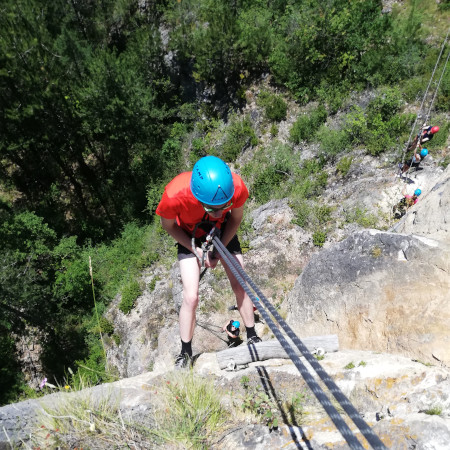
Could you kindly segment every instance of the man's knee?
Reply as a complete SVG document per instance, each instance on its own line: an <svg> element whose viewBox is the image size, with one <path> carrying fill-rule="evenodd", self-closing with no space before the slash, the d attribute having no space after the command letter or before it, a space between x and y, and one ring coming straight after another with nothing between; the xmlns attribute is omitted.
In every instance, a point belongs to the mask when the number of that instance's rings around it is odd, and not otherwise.
<svg viewBox="0 0 450 450"><path fill-rule="evenodd" d="M190 309L195 310L197 307L199 302L199 298L198 293L185 293L187 292L183 293L183 302L184 306Z"/></svg>

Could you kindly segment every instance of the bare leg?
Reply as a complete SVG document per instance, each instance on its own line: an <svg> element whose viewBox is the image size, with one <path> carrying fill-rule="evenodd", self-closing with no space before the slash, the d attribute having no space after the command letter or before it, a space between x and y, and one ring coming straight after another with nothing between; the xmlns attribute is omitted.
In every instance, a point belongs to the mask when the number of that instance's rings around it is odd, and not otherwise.
<svg viewBox="0 0 450 450"><path fill-rule="evenodd" d="M418 136L416 135L414 139L408 148L407 151L411 151L415 149L417 145L418 140Z"/></svg>
<svg viewBox="0 0 450 450"><path fill-rule="evenodd" d="M255 326L253 309L253 304L250 298L246 293L235 277L226 265L227 264L223 264L228 277L230 281L231 286L236 297L236 301L239 312L241 316L246 327L251 327ZM243 256L240 254L233 256L240 264L243 268Z"/></svg>
<svg viewBox="0 0 450 450"><path fill-rule="evenodd" d="M196 309L198 305L199 278L200 270L198 260L197 258L187 258L180 261L180 270L183 287L183 299L179 315L180 336L183 342L187 342L191 341L194 333L196 318Z"/></svg>

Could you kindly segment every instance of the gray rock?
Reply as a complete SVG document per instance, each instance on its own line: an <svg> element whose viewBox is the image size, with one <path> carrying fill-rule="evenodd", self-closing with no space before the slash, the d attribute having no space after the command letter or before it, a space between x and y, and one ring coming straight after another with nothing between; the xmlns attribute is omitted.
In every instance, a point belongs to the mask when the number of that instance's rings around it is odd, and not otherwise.
<svg viewBox="0 0 450 450"><path fill-rule="evenodd" d="M294 217L291 208L288 206L287 199L282 200L272 200L251 212L251 217L253 220L253 228L257 231L261 231L263 227L282 222L287 225Z"/></svg>
<svg viewBox="0 0 450 450"><path fill-rule="evenodd" d="M450 447L450 372L444 368L427 366L404 357L380 353L353 350L326 354L321 364L388 448L392 449L439 450ZM312 393L305 390L305 383L292 363L285 360L273 360L251 363L249 367L238 372L220 371L214 354L202 354L193 368L196 375L214 379L219 390L233 394L225 396L224 406L231 411L233 423L210 447L217 449L240 448L306 448L315 450L331 448L348 449L344 439L320 406ZM137 421L147 427L154 427L154 412L160 401L158 393L166 382L167 368L73 393L58 393L0 408L0 429L5 430L0 436L0 448L10 448L8 440L19 443L21 439L28 443L35 426L39 427L43 408L52 410L64 402L72 404L81 399L89 399L89 405L105 400L119 408L124 420ZM301 424L282 425L276 431L258 423L257 417L249 415L244 419L234 413L241 407L243 393L240 380L244 375L258 385L263 377L272 397L285 417L290 417L284 402L300 391L306 393L303 407L305 412ZM423 411L429 409L440 406L440 415L426 415ZM358 438L362 438L355 426L350 422L350 427ZM351 362L355 368L347 370Z"/></svg>
<svg viewBox="0 0 450 450"><path fill-rule="evenodd" d="M306 335L338 334L342 348L361 348L398 353L433 363L437 360L450 366L450 351L448 329L450 314L448 307L448 293L450 289L450 251L444 244L421 237L382 232L371 230L354 234L340 243L313 256L298 279L288 299L288 320L292 327Z"/></svg>
<svg viewBox="0 0 450 450"><path fill-rule="evenodd" d="M412 233L422 235L450 244L450 165L427 191L423 189L423 198L421 194L420 200L410 213L405 217L400 226L395 227L396 231L406 233Z"/></svg>
<svg viewBox="0 0 450 450"><path fill-rule="evenodd" d="M438 416L428 416L424 414L416 413L407 418L403 419L397 418L379 422L372 429L381 437L385 437L384 441L391 450L415 449L442 450L450 448L450 431L448 425L444 419Z"/></svg>

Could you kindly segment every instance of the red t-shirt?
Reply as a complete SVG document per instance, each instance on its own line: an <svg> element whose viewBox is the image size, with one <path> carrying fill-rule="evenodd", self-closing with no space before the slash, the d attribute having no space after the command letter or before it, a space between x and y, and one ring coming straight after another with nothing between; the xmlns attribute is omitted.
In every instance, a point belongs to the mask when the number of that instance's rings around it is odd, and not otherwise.
<svg viewBox="0 0 450 450"><path fill-rule="evenodd" d="M205 211L202 205L193 195L190 188L190 184L192 172L183 172L177 176L170 182L167 185L161 200L156 210L156 214L166 219L176 219L177 224L191 235L196 224L204 220L216 222L219 229L224 221L226 213L232 209L241 207L246 201L249 195L247 187L239 175L232 173L234 187L235 189L234 194L231 200L232 204L230 207L222 211L222 216L218 219L209 216ZM207 233L203 230L197 227L196 236L197 238Z"/></svg>
<svg viewBox="0 0 450 450"><path fill-rule="evenodd" d="M409 200L410 200L414 197L411 195L405 195L404 197ZM415 200L414 199L414 203L415 205L418 201L419 199L417 196Z"/></svg>

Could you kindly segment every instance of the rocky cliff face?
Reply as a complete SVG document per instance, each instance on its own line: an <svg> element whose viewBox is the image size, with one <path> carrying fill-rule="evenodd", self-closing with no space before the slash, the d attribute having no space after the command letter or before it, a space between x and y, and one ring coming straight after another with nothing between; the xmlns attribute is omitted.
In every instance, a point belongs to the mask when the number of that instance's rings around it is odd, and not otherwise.
<svg viewBox="0 0 450 450"><path fill-rule="evenodd" d="M382 232L373 230L358 232L343 241L313 256L296 283L288 299L289 321L302 335L337 333L343 348L368 349L401 354L432 363L439 362L450 367L450 337L448 330L450 315L450 255L448 226L450 220L448 204L450 200L449 167L431 190L413 209L400 225L400 229L411 234ZM440 240L431 239L423 236L431 236Z"/></svg>
<svg viewBox="0 0 450 450"><path fill-rule="evenodd" d="M339 176L333 163L327 167L328 185L320 200L333 207L335 224L327 224L328 237L323 249L312 246L312 233L292 224L293 213L286 200L273 200L247 214L252 230L246 234L246 270L272 303L288 312L287 320L300 338L315 335L338 334L340 352L325 355L322 365L390 449L450 449L450 399L449 395L450 335L448 331L450 287L450 167L444 173L429 156L425 170L410 175L408 190L421 187L424 193L420 200L398 224L393 224L390 214L405 184L393 176L392 161L395 155L386 155L381 159L369 156L361 149L355 155L347 177ZM118 310L119 297L114 300L106 315L113 323L121 342L117 345L110 339L107 353L109 366L117 369L121 381L89 390L102 398L104 390L112 392L124 416L136 414L147 424L151 423L159 389L173 368L173 356L179 351L178 312L181 300L181 286L178 267L174 264L152 268L141 276L146 288L129 315L125 315ZM261 386L268 381L273 388L269 394L277 401L306 387L290 360L275 360L253 363L247 368L236 372L226 372L218 368L215 352L227 347L219 335L199 324L219 326L233 314L226 308L235 302L222 268L207 272L201 283L198 322L193 341L194 354L200 355L194 367L196 374L214 379L218 390L223 389L224 408L240 412L243 396L240 380L245 374ZM234 430L227 430L211 448L312 448L348 448L340 435L314 399L306 402L307 415L302 426L282 427L276 433L250 419L235 417ZM62 396L47 396L41 403L34 400L0 408L0 429L4 430L0 445L9 448L9 441L27 437L39 423L36 414L46 402L56 407ZM356 223L342 220L346 212L357 207L382 218L380 225L393 231L362 230ZM296 114L291 114L280 126L279 139L286 142ZM295 149L305 158L317 156L317 145L302 145ZM266 325L258 323L257 330L264 340L271 337ZM261 117L255 104L249 112L255 122ZM435 408L441 410L441 415L430 416L423 412ZM254 156L249 149L241 157L250 159ZM236 403L226 401L230 391ZM64 396L73 401L75 393ZM259 139L269 139L268 132Z"/></svg>
<svg viewBox="0 0 450 450"><path fill-rule="evenodd" d="M410 233L426 236L444 243L450 244L450 166L449 166L432 187L430 191L426 193L421 201L399 224L396 228L397 232Z"/></svg>
<svg viewBox="0 0 450 450"><path fill-rule="evenodd" d="M442 450L450 447L450 379L446 368L430 367L401 356L365 351L348 350L327 354L321 364L387 447L392 450ZM238 371L220 371L215 354L200 355L194 367L196 376L213 379L218 393L222 394L223 409L232 409L232 417L223 432L216 436L208 448L219 450L251 448L256 449L293 449L305 448L316 450L348 448L342 436L324 412L313 395L309 394L304 382L290 360L275 359L251 363L248 368ZM101 429L89 433L83 432L87 422L70 435L62 436L42 428L46 415L42 412L43 408L56 415L67 416L71 405L81 405L92 413L97 413L96 405L108 403L112 406L118 425L114 430L117 441L139 448L162 448L158 444L140 446L139 435L133 432L132 424L138 422L149 428L155 426L155 411L161 407L161 395L168 381L173 380L170 373L155 371L77 392L52 394L42 398L0 408L0 425L3 431L0 435L0 449L9 449L12 442L23 443L25 448L36 448L45 443L41 448L86 448L111 449L110 435L105 439ZM268 427L258 423L255 417L243 417L241 410L245 395L240 381L245 375L253 385L265 385L269 396L276 401L281 415L289 420L289 413L283 401L299 393L305 393L302 405L305 412L300 423L294 422L271 431ZM430 415L425 412L439 408L441 415ZM360 434L354 425L350 424L352 431L363 442ZM164 448L187 448L173 444ZM90 420L94 417L85 415Z"/></svg>

